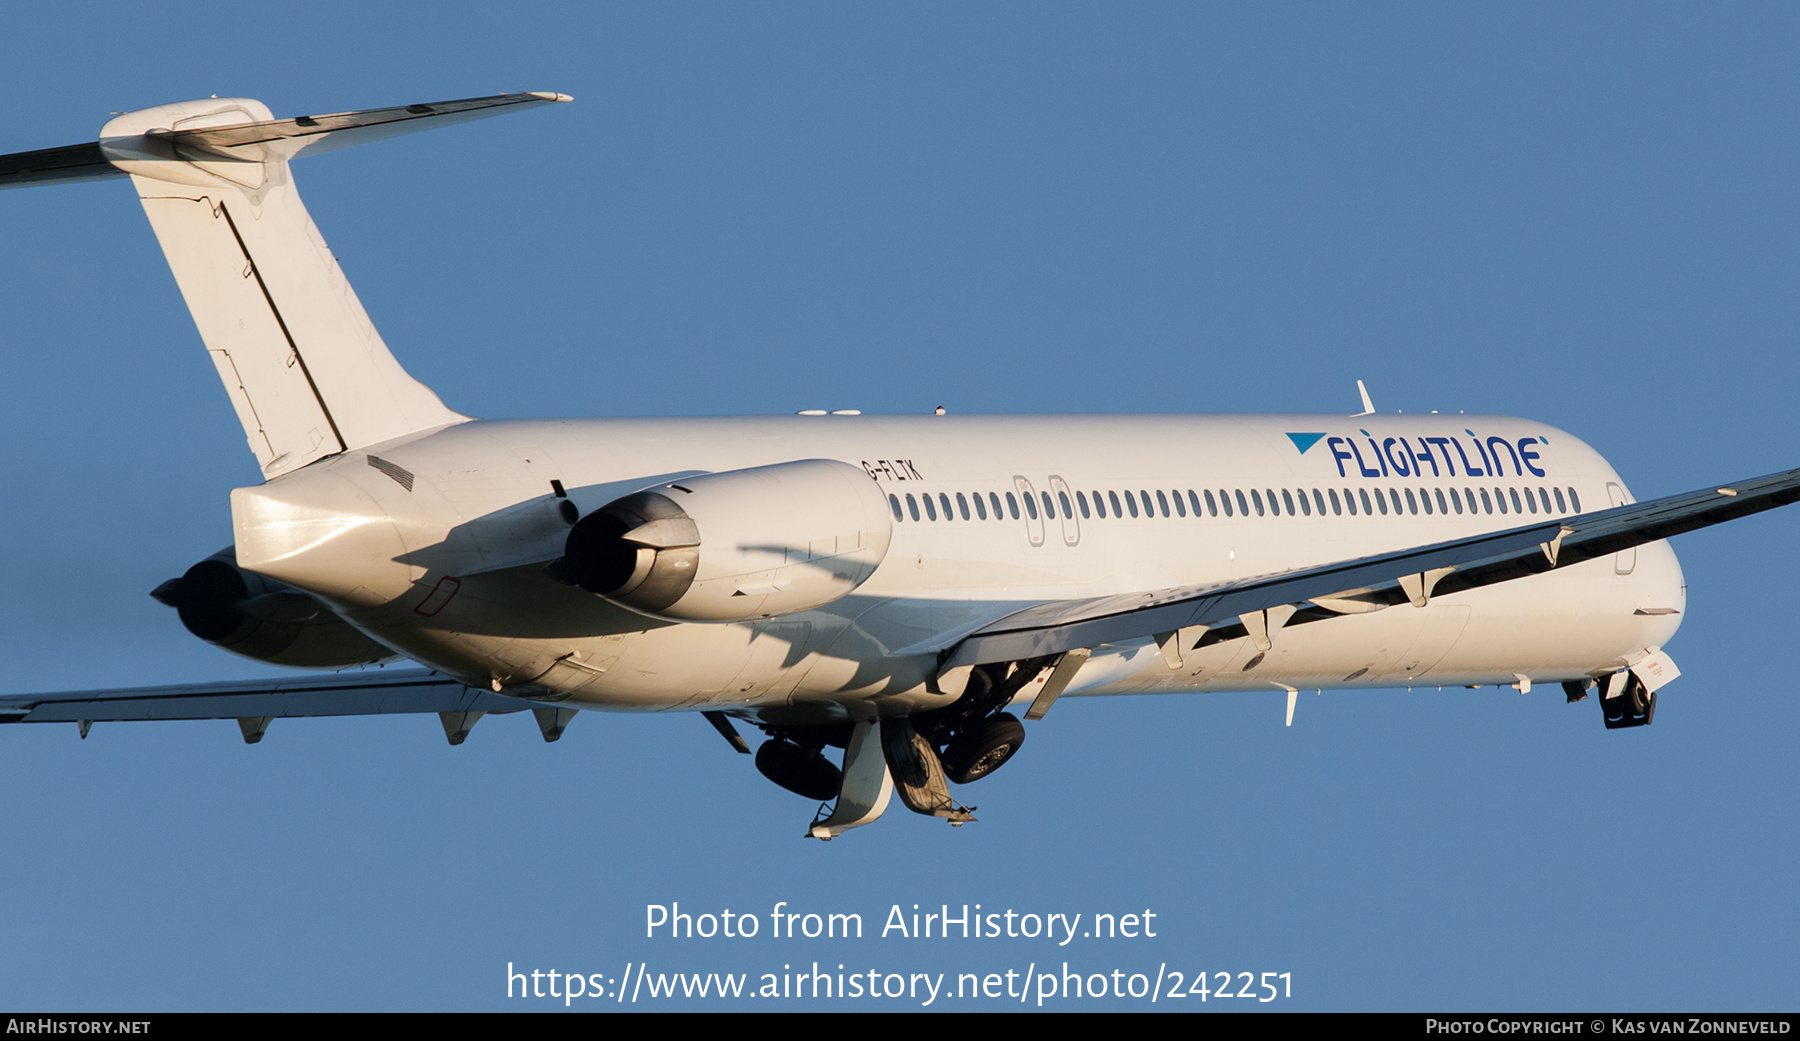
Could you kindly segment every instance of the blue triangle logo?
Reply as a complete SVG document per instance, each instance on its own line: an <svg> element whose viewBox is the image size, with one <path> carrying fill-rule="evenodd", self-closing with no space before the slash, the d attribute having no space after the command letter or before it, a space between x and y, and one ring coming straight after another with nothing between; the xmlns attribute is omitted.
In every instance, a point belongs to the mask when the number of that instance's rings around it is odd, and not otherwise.
<svg viewBox="0 0 1800 1041"><path fill-rule="evenodd" d="M1324 433L1290 433L1285 434L1295 445L1301 454L1305 454L1313 445L1326 436Z"/></svg>

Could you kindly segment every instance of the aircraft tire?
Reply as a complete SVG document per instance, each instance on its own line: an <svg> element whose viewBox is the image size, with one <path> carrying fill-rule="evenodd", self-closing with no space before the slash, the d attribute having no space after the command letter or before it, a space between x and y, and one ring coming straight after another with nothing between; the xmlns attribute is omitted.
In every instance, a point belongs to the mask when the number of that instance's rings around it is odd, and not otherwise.
<svg viewBox="0 0 1800 1041"><path fill-rule="evenodd" d="M784 740L772 739L762 744L755 757L755 766L768 780L789 791L810 799L827 801L838 797L842 781L841 771L815 749L806 749Z"/></svg>
<svg viewBox="0 0 1800 1041"><path fill-rule="evenodd" d="M947 748L944 757L948 779L959 784L971 783L996 771L1010 759L1022 745L1025 737L1025 729L1018 719L1009 713L1002 713L957 736Z"/></svg>

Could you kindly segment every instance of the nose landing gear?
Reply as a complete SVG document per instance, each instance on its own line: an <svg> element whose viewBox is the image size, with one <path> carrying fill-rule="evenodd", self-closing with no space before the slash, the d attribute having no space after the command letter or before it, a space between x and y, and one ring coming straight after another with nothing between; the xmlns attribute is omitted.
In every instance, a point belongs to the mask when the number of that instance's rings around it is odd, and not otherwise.
<svg viewBox="0 0 1800 1041"><path fill-rule="evenodd" d="M1649 725L1653 720L1656 707L1656 692L1648 689L1642 679L1634 671L1626 671L1611 678L1606 685L1606 692L1601 699L1604 726L1608 729L1614 729Z"/></svg>

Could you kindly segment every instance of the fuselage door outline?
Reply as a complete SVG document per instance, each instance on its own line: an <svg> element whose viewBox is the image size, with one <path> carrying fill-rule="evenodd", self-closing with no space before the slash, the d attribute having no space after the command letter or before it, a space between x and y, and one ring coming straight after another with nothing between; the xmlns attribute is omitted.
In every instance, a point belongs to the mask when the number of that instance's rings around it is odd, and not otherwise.
<svg viewBox="0 0 1800 1041"><path fill-rule="evenodd" d="M1022 504L1029 543L1034 547L1042 547L1045 539L1045 526L1032 484L1023 476L1016 475L1013 479L1017 491L1023 500Z"/></svg>
<svg viewBox="0 0 1800 1041"><path fill-rule="evenodd" d="M1061 516L1062 536L1064 544L1071 547L1076 546L1080 540L1079 521L1074 511L1074 492L1063 478L1051 474L1048 480L1055 500L1061 508Z"/></svg>

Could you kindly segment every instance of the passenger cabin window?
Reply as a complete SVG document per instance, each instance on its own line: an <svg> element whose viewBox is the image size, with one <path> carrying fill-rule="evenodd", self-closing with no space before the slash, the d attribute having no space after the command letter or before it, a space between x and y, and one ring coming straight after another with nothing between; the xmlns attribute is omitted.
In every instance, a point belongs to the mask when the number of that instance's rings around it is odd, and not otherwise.
<svg viewBox="0 0 1800 1041"><path fill-rule="evenodd" d="M984 500L980 493L975 493L973 497L975 510L978 519L984 520L988 519L988 515Z"/></svg>
<svg viewBox="0 0 1800 1041"><path fill-rule="evenodd" d="M1122 518L1125 514L1121 507L1120 501L1116 491L1108 491L1108 497L1114 517L1118 517ZM1132 514L1135 516L1135 509Z"/></svg>
<svg viewBox="0 0 1800 1041"><path fill-rule="evenodd" d="M1204 495L1207 511L1209 517L1216 517L1218 513L1217 505L1214 497L1212 491L1209 489L1204 491ZM1229 502L1227 499L1227 515L1229 515Z"/></svg>
<svg viewBox="0 0 1800 1041"><path fill-rule="evenodd" d="M895 521L901 521L904 519L901 505L897 496L889 493L888 497Z"/></svg>
<svg viewBox="0 0 1800 1041"><path fill-rule="evenodd" d="M918 521L921 519L919 507L912 493L907 493L906 496L907 507L913 521Z"/></svg>
<svg viewBox="0 0 1800 1041"><path fill-rule="evenodd" d="M1362 509L1364 515L1373 515L1374 511L1367 489L1358 489L1359 497L1361 501ZM1384 508L1383 513L1386 513Z"/></svg>
<svg viewBox="0 0 1800 1041"><path fill-rule="evenodd" d="M1156 498L1160 513L1165 518L1171 514L1167 497L1163 491L1159 489L1156 494ZM1148 506L1147 500L1145 505Z"/></svg>
<svg viewBox="0 0 1800 1041"><path fill-rule="evenodd" d="M1582 509L1578 495L1574 487L1569 487L1568 492L1573 512L1579 514Z"/></svg>
<svg viewBox="0 0 1800 1041"><path fill-rule="evenodd" d="M1128 491L1125 496L1125 500L1131 517L1136 518L1139 514L1138 506L1135 497Z"/></svg>
<svg viewBox="0 0 1800 1041"><path fill-rule="evenodd" d="M1559 513L1567 512L1565 501L1562 490L1559 488L1553 489L1556 503L1556 508Z"/></svg>
<svg viewBox="0 0 1800 1041"><path fill-rule="evenodd" d="M1020 519L1020 511L1018 503L1013 492L1008 491L1005 496L1006 503L1012 520L1016 520Z"/></svg>
<svg viewBox="0 0 1800 1041"><path fill-rule="evenodd" d="M1088 501L1084 492L1078 491L1076 497L1079 508L1083 519L1087 519L1091 517Z"/></svg>

